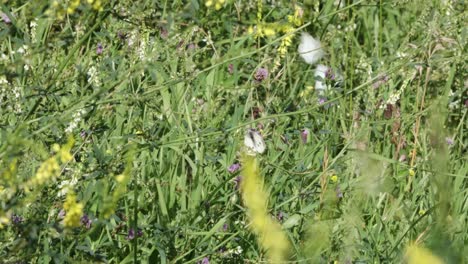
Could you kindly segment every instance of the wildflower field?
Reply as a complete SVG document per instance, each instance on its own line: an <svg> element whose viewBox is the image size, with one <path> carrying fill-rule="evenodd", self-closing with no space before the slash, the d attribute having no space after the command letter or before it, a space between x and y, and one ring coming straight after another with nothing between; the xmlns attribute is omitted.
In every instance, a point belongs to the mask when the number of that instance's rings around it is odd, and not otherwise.
<svg viewBox="0 0 468 264"><path fill-rule="evenodd" d="M468 67L468 16L466 0L306 0L302 1L262 0L125 1L109 0L4 0L0 2L0 263L374 263L449 264L468 263Z"/></svg>

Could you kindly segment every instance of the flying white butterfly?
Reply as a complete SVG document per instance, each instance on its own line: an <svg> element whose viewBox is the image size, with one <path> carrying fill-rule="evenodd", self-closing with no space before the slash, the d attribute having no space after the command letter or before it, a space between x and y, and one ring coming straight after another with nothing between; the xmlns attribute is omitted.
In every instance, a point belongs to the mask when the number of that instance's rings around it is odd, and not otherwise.
<svg viewBox="0 0 468 264"><path fill-rule="evenodd" d="M301 36L301 41L298 47L298 51L300 55L304 60L306 63L310 64L314 64L320 60L325 54L324 50L322 49L321 44L319 40L314 38L309 34L305 32L303 32Z"/></svg>
<svg viewBox="0 0 468 264"><path fill-rule="evenodd" d="M265 143L262 137L259 132L253 129L248 129L245 135L244 140L244 145L255 152L251 154L258 153L262 153L265 151L266 147Z"/></svg>

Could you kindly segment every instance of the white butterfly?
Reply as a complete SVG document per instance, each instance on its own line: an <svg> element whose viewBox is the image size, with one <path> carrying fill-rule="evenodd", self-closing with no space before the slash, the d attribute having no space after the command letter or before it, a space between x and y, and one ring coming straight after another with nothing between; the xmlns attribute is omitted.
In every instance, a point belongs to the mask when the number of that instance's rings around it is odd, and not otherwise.
<svg viewBox="0 0 468 264"><path fill-rule="evenodd" d="M321 44L319 40L314 38L309 34L305 32L303 32L301 36L301 41L298 47L298 51L300 55L304 60L306 63L310 64L314 64L320 60L325 54L324 50L322 49Z"/></svg>
<svg viewBox="0 0 468 264"><path fill-rule="evenodd" d="M266 147L265 143L262 137L259 132L253 129L248 129L245 135L244 140L244 145L251 150L252 150L257 153L262 153L265 151Z"/></svg>

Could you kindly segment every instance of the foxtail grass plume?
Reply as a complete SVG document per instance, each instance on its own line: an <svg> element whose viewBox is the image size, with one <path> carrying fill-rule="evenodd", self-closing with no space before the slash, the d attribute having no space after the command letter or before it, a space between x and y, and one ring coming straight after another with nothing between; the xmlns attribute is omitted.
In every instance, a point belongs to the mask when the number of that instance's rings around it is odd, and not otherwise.
<svg viewBox="0 0 468 264"><path fill-rule="evenodd" d="M417 245L411 245L407 247L406 251L405 258L408 264L444 264L444 261L427 249L419 246Z"/></svg>
<svg viewBox="0 0 468 264"><path fill-rule="evenodd" d="M321 45L320 41L314 38L309 34L304 32L301 36L301 41L298 48L298 51L300 55L304 60L307 63L312 65L318 62L324 55L325 54L321 46Z"/></svg>
<svg viewBox="0 0 468 264"><path fill-rule="evenodd" d="M244 178L241 182L241 191L251 224L250 225L251 230L256 234L259 244L265 251L270 263L281 263L288 260L289 246L289 242L279 223L273 220L273 218L269 215L267 206L268 196L263 188L256 157L245 153L242 160L243 164L242 165Z"/></svg>

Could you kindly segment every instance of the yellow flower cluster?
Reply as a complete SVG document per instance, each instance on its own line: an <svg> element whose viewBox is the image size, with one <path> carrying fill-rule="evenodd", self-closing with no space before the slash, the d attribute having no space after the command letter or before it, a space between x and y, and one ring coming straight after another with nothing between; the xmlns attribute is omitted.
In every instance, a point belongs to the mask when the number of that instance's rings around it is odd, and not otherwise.
<svg viewBox="0 0 468 264"><path fill-rule="evenodd" d="M301 91L299 95L301 97L306 97L310 94L313 93L314 89L315 91L314 86L306 86L305 90ZM304 99L307 101L307 98Z"/></svg>
<svg viewBox="0 0 468 264"><path fill-rule="evenodd" d="M31 178L31 182L30 186L42 185L43 184L51 178L56 177L59 175L60 171L60 167L56 157L54 156L48 159L44 162L43 162L36 173L35 177L32 180Z"/></svg>
<svg viewBox="0 0 468 264"><path fill-rule="evenodd" d="M251 228L258 237L259 244L267 251L266 253L271 263L281 263L287 261L289 250L289 240L279 224L272 219L268 213L267 203L268 197L262 187L257 160L254 156L243 155L243 173L244 177L241 182L241 189L244 201L248 211L251 222Z"/></svg>
<svg viewBox="0 0 468 264"><path fill-rule="evenodd" d="M10 219L9 215L1 211L0 212L0 229L3 229L4 226L8 224L9 224L10 220Z"/></svg>
<svg viewBox="0 0 468 264"><path fill-rule="evenodd" d="M293 25L298 27L302 25L303 23L303 10L300 6L296 5L295 4L295 8L294 15L288 15L288 21Z"/></svg>
<svg viewBox="0 0 468 264"><path fill-rule="evenodd" d="M278 25L272 24L260 23L262 24L257 24L255 28L251 26L248 28L248 32L249 34L253 34L255 38L268 37L274 36L276 33L276 26Z"/></svg>
<svg viewBox="0 0 468 264"><path fill-rule="evenodd" d="M87 3L92 6L93 9L99 11L99 12L103 11L103 8L101 0L87 0Z"/></svg>
<svg viewBox="0 0 468 264"><path fill-rule="evenodd" d="M214 6L216 10L220 10L224 4L225 2L225 0L206 0L205 2L205 6L208 7Z"/></svg>
<svg viewBox="0 0 468 264"><path fill-rule="evenodd" d="M0 173L0 194L2 190L4 185L8 186L13 184L14 176L16 175L17 167L17 160L18 159L14 158L7 167L7 168Z"/></svg>
<svg viewBox="0 0 468 264"><path fill-rule="evenodd" d="M280 57L284 57L285 56L287 52L287 48L292 44L292 39L294 35L293 32L294 32L294 28L290 26L285 26L282 31L286 34L286 35L282 40L280 45L278 49L278 52Z"/></svg>
<svg viewBox="0 0 468 264"><path fill-rule="evenodd" d="M81 4L81 0L53 0L51 7L46 13L50 16L54 16L60 20L64 18L67 13L69 15L74 13L80 5ZM103 6L101 0L87 0L87 2L92 8L92 9L96 10L100 12L103 11Z"/></svg>
<svg viewBox="0 0 468 264"><path fill-rule="evenodd" d="M80 0L74 0L70 1L66 10L67 14L73 14L77 8L80 4Z"/></svg>
<svg viewBox="0 0 468 264"><path fill-rule="evenodd" d="M68 162L72 160L71 149L74 143L73 138L70 138L67 144L61 147L57 144L52 145L52 150L57 153L55 155L49 158L41 164L38 170L33 178L28 181L25 185L26 189L40 185L45 183L52 178L58 177L60 174L60 163L64 163Z"/></svg>
<svg viewBox="0 0 468 264"><path fill-rule="evenodd" d="M278 54L274 61L274 67L272 70L273 73L281 64L281 59L284 58L287 53L289 47L291 46L295 31L295 27L300 27L303 23L303 10L300 6L296 5L295 6L294 14L288 16L288 22L283 24L279 23L266 23L262 22L262 0L257 0L257 23L255 27L250 26L247 30L249 34L253 34L255 38L267 37L274 36L278 32L285 34L277 50Z"/></svg>
<svg viewBox="0 0 468 264"><path fill-rule="evenodd" d="M129 165L132 163L129 163L122 174L116 176L115 179L117 183L116 187L111 196L108 196L104 198L102 214L104 218L108 218L113 214L115 210L115 206L120 198L125 194L127 189L127 185L130 180L130 170L131 166Z"/></svg>
<svg viewBox="0 0 468 264"><path fill-rule="evenodd" d="M63 205L63 209L64 209L66 213L65 216L63 223L65 227L76 227L80 225L80 219L83 214L83 204L76 201L76 196L73 192L69 191L67 195L66 200Z"/></svg>

